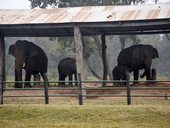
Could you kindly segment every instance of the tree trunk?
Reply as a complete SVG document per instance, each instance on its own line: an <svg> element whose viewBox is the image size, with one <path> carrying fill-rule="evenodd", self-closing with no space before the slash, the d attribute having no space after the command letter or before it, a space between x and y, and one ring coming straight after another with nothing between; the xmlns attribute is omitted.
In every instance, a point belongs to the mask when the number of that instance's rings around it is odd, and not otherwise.
<svg viewBox="0 0 170 128"><path fill-rule="evenodd" d="M101 36L102 46L102 54L103 68L103 81L107 80L107 70L106 57L106 51L107 47L106 44L105 35L103 35ZM106 82L103 82L102 86L106 86Z"/></svg>
<svg viewBox="0 0 170 128"><path fill-rule="evenodd" d="M97 47L98 52L101 58L102 58L102 47L101 42L98 37L99 36L93 36L94 39ZM107 69L107 74L108 74L110 79L112 79L112 73L109 67L107 55L106 53L105 60L105 61Z"/></svg>
<svg viewBox="0 0 170 128"><path fill-rule="evenodd" d="M86 53L87 45L87 41L86 43L85 37L82 37L83 53L83 57L85 65L86 66L88 66L85 68L88 68L92 74L93 75L98 79L101 80L103 79L100 77L101 76L97 74L95 70L93 70L92 66L91 68L89 61L88 63L88 58L89 58Z"/></svg>
<svg viewBox="0 0 170 128"><path fill-rule="evenodd" d="M81 75L81 79L84 80L84 68L83 53L83 48L82 41L81 32L79 26L74 26L74 35L76 50L76 61L77 75L77 77L79 73ZM83 93L84 96L86 93L86 92L84 89L82 93ZM84 87L84 85L82 82L82 87Z"/></svg>

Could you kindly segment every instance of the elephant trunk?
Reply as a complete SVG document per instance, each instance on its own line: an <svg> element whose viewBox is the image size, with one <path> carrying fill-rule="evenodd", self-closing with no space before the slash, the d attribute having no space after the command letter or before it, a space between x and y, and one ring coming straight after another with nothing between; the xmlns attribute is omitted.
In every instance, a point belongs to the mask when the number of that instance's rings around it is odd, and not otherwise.
<svg viewBox="0 0 170 128"><path fill-rule="evenodd" d="M22 81L22 68L15 68L15 79L16 83L15 84L15 88L22 88L22 83L18 83L18 81Z"/></svg>

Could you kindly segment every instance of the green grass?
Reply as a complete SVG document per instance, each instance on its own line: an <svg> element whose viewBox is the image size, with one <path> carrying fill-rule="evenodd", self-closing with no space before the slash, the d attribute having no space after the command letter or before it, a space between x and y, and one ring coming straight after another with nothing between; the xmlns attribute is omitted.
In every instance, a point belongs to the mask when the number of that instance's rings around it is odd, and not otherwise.
<svg viewBox="0 0 170 128"><path fill-rule="evenodd" d="M99 99L101 100L93 99L89 99L85 101L83 106L79 106L77 99L67 99L65 100L61 99L56 100L50 100L50 105L44 105L42 100L38 100L39 102L32 101L32 104L29 100L24 102L12 101L0 106L0 128L59 128L170 128L170 100L144 100L138 99L133 101L133 105L127 106L125 100L117 99L113 101L109 99Z"/></svg>

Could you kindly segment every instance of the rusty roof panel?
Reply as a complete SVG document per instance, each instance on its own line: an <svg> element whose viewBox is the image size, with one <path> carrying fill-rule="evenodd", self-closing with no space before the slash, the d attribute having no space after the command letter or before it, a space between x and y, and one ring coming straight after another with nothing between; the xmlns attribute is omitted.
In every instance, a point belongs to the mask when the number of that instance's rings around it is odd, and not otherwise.
<svg viewBox="0 0 170 128"><path fill-rule="evenodd" d="M103 22L114 21L135 20L155 19L170 18L170 4L157 4L155 5L138 5L118 6L94 6L66 8L48 9L42 9L22 10L6 10L0 9L0 24L24 24L45 23L60 23L81 22Z"/></svg>

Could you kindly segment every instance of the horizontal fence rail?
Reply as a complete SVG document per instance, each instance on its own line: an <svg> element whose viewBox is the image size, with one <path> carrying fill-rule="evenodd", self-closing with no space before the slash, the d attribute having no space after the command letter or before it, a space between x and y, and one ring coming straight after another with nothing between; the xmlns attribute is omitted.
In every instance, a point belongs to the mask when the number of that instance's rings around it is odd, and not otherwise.
<svg viewBox="0 0 170 128"><path fill-rule="evenodd" d="M14 97L44 97L45 99L45 104L48 104L49 102L49 97L78 97L80 106L81 105L83 105L83 97L127 97L127 104L130 105L131 103L131 97L165 97L165 99L168 99L170 96L169 94L162 94L142 95L137 95L131 94L131 91L136 90L170 90L170 87L135 87L130 86L130 83L135 82L143 83L150 82L166 82L170 83L170 80L163 80L145 81L133 81L127 80L122 81L121 82L126 82L126 86L123 85L122 87L113 86L105 87L88 87L82 86L82 84L87 83L103 83L103 82L107 83L111 83L120 82L121 81L118 81L108 80L103 81L85 80L81 80L81 78L79 78L78 81L47 81L47 83L45 83L41 81L16 81L18 82L13 81L7 82L9 81L4 81L3 84L25 83L43 83L44 85L48 83L53 83L64 82L68 82L66 83L74 82L72 83L78 82L78 86L74 87L53 87L51 88L44 86L44 88L3 88L2 92L9 91L44 91L44 94L29 94L11 95L3 95L2 100L3 98ZM113 94L85 94L84 95L83 90L123 90L127 91L127 95ZM54 90L72 90L77 92L74 94L48 94L48 92Z"/></svg>

